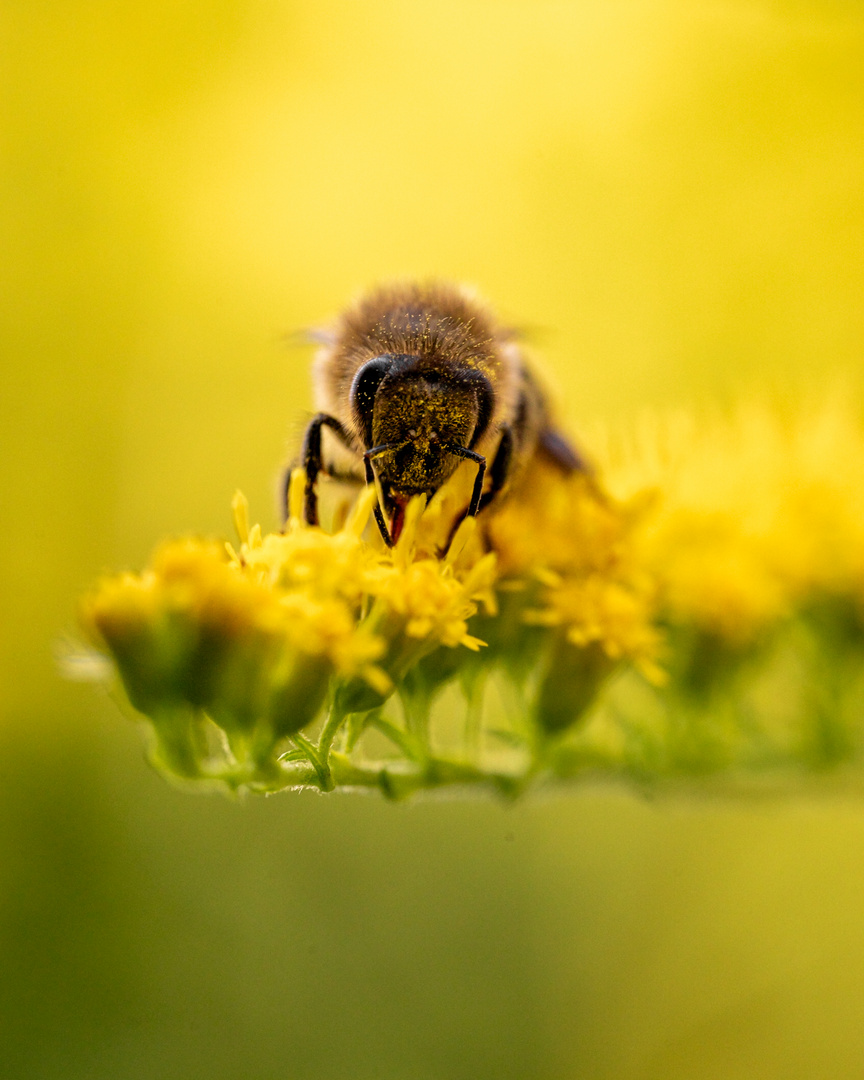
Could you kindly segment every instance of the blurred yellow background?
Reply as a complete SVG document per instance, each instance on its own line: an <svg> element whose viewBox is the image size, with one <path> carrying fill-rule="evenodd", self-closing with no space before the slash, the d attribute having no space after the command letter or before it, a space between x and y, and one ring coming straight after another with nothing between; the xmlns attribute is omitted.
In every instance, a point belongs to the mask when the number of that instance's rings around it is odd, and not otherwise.
<svg viewBox="0 0 864 1080"><path fill-rule="evenodd" d="M140 733L102 693L60 680L52 650L73 627L76 597L102 569L139 566L159 536L191 530L228 534L230 494L241 486L265 528L275 524L275 478L309 411L308 350L291 345L290 332L326 318L365 285L386 277L439 275L473 283L534 341L571 424L628 423L641 408L733 400L744 393L805 402L837 376L855 387L864 354L864 12L857 0L756 0L735 2L483 0L346 3L222 0L206 5L65 0L47 6L9 0L2 10L2 452L0 477L5 546L0 585L0 1077L6 1078L342 1078L384 1080L861 1077L864 1063L864 806L859 800L704 802L593 789L535 799L512 809L479 800L394 807L358 797L281 797L237 804L175 792L143 764Z"/></svg>

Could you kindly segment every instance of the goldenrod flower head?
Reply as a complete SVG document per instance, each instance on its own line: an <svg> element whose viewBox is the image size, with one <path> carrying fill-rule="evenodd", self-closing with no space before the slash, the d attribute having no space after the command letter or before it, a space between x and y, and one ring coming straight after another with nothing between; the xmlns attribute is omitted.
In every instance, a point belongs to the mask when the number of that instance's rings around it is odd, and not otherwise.
<svg viewBox="0 0 864 1080"><path fill-rule="evenodd" d="M672 623L697 626L734 645L745 645L823 594L864 596L864 488L858 464L864 454L864 434L847 409L834 402L799 417L785 418L763 407L742 407L730 419L699 420L688 414L643 423L628 453L619 453L607 472L611 489L625 492L656 490L655 511L646 516L638 538L637 557L656 583L660 605Z"/></svg>
<svg viewBox="0 0 864 1080"><path fill-rule="evenodd" d="M219 767L249 777L249 754L259 775L284 738L310 725L329 697L331 714L364 713L381 705L395 689L407 694L421 668L440 686L457 676L465 662L443 656L454 650L480 656L487 648L474 623L493 630L498 616L497 588L509 590L510 617L517 618L514 640L545 625L552 641L561 627L571 648L599 646L607 661L580 681L573 712L554 722L556 731L576 719L610 669L625 657L649 670L658 645L651 623L650 589L643 588L627 558L628 518L585 479L565 481L540 469L520 510L519 493L486 530L476 519L459 520L459 486L443 489L427 508L422 498L409 504L401 537L391 551L370 538L368 524L375 497L374 488L363 490L341 528L331 534L301 522L304 476L296 473L289 488L289 521L284 532L266 535L249 522L247 501L238 493L233 504L239 547L197 539L171 541L158 548L147 571L105 579L84 603L84 620L95 640L113 656L134 705L155 719L158 734L165 715L189 709L200 721L215 721L226 733L234 760ZM500 641L490 652L489 666L507 652ZM429 667L425 660L442 649L441 658ZM537 722L549 728L541 709ZM538 524L545 543L537 545ZM203 771L214 776L212 761Z"/></svg>
<svg viewBox="0 0 864 1080"><path fill-rule="evenodd" d="M637 500L630 505L619 504L599 488L597 481L581 472L564 478L552 467L538 462L532 467L518 496L490 522L490 535L504 570L511 576L529 576L541 585L536 605L525 611L524 620L535 625L561 626L571 644L583 646L596 643L610 659L630 659L654 679L661 678L656 662L662 641L653 622L655 609L654 582L636 560L633 535L645 512L645 503Z"/></svg>
<svg viewBox="0 0 864 1080"><path fill-rule="evenodd" d="M780 670L838 670L833 702L845 701L849 660L864 649L864 431L847 413L833 405L792 422L763 409L741 410L732 420L697 423L690 416L643 425L629 454L608 454L604 473L566 473L537 456L511 491L478 517L462 520L473 473L463 469L431 499L410 502L396 547L386 550L370 521L376 489L364 488L332 532L302 522L305 477L297 471L290 481L288 523L282 532L263 535L239 493L233 503L238 546L201 539L174 540L159 546L145 572L105 578L82 604L83 621L95 643L112 657L133 705L152 720L156 761L169 774L267 790L293 786L376 786L390 796L440 784L483 781L512 792L543 768L564 776L600 766L640 773L742 766L770 759L825 763L864 751L853 722L858 706L826 716L824 705L791 713L774 687ZM485 686L517 706L503 718L484 715ZM696 712L708 699L730 704L719 730ZM370 756L369 745L383 737L399 751L396 763ZM453 695L462 689L465 716L454 716ZM735 706L744 685L749 696L746 708Z"/></svg>
<svg viewBox="0 0 864 1080"><path fill-rule="evenodd" d="M650 621L653 606L650 595L622 582L592 574L579 578L564 579L554 575L542 576L544 607L525 612L526 622L544 626L561 626L570 644L582 647L597 644L611 661L629 657L652 681L663 681L661 670L654 662L660 647L660 635Z"/></svg>

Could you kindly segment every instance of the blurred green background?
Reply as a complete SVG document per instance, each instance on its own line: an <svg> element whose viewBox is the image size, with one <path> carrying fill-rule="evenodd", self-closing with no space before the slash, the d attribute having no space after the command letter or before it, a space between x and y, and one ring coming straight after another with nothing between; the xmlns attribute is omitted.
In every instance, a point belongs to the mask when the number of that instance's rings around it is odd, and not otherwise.
<svg viewBox="0 0 864 1080"><path fill-rule="evenodd" d="M858 1L644 2L221 0L209 4L7 1L0 12L2 103L2 451L0 475L5 551L0 570L0 1078L350 1078L354 1080L861 1077L864 1061L864 804L837 796L752 802L656 800L605 788L556 795L508 808L489 801L425 802L396 809L373 798L289 796L238 804L176 792L143 764L141 733L103 693L59 679L52 649L74 626L76 597L103 569L140 566L159 536L191 530L228 534L230 494L241 486L265 527L275 524L275 478L309 411L308 351L290 344L290 331L326 318L365 284L397 275L438 275L472 282L539 344L549 378L576 428L599 418L626 425L642 407L726 401L753 390L781 400L811 396L839 373L854 385L864 346L864 14Z"/></svg>

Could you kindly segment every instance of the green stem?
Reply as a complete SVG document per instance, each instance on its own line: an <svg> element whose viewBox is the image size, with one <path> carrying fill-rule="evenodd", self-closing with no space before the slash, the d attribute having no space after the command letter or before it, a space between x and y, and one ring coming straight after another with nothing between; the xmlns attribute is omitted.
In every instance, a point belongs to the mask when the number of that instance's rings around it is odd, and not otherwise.
<svg viewBox="0 0 864 1080"><path fill-rule="evenodd" d="M357 765L339 751L331 753L331 787L323 790L371 789L380 791L388 799L400 800L421 792L448 787L483 786L511 798L520 794L524 787L524 778L514 774L486 772L462 763L439 758L431 759L425 767L407 767L388 763ZM299 764L284 768L279 784L250 785L256 790L272 792L278 790L307 788L322 789L321 773L314 763L305 767Z"/></svg>
<svg viewBox="0 0 864 1080"><path fill-rule="evenodd" d="M483 706L487 680L485 673L473 672L471 680L466 680L463 684L467 701L465 725L465 737L467 749L472 756L476 757L480 750L480 741L482 726Z"/></svg>
<svg viewBox="0 0 864 1080"><path fill-rule="evenodd" d="M333 740L346 719L347 714L336 705L336 695L334 694L329 708L328 717L321 732L318 743L319 753L326 757L329 753Z"/></svg>
<svg viewBox="0 0 864 1080"><path fill-rule="evenodd" d="M422 741L410 732L399 728L379 715L371 718L368 725L374 727L394 743L410 761L420 764L425 764L428 760L428 755Z"/></svg>
<svg viewBox="0 0 864 1080"><path fill-rule="evenodd" d="M332 791L335 785L327 757L327 750L322 757L320 748L307 739L301 733L295 733L292 738L299 748L303 750L313 768L318 781L317 785L323 792Z"/></svg>
<svg viewBox="0 0 864 1080"><path fill-rule="evenodd" d="M441 758L429 758L423 766L409 767L387 764L356 765L345 755L335 752L331 755L331 767L334 786L341 789L362 788L379 789L387 798L398 800L426 790L431 790L452 786L484 786L509 797L515 797L523 791L526 778L517 774L489 772L463 763ZM293 787L311 783L317 787L312 774L307 773L305 779L299 771L289 782Z"/></svg>

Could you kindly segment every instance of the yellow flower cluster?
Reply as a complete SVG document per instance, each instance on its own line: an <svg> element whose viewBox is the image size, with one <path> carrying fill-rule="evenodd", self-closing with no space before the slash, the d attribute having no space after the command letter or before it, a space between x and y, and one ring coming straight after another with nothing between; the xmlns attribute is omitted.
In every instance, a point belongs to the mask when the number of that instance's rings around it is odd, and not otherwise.
<svg viewBox="0 0 864 1080"><path fill-rule="evenodd" d="M368 708L385 699L408 667L437 646L478 648L483 644L467 630L480 601L493 611L494 555L483 556L464 565L460 558L476 526L464 522L446 558L416 557L415 540L421 502L411 506L403 535L393 553L362 540L376 495L372 489L362 492L342 529L332 535L299 522L303 477L298 473L291 484L292 516L284 533L262 536L259 526L249 527L246 500L238 494L233 503L240 548L199 539L172 540L159 546L147 571L107 578L82 602L82 620L92 639L113 656L133 705L153 718L186 709L200 710L223 729L237 755L253 740L255 755L267 757L280 739L310 724L334 684L354 689L351 699Z"/></svg>
<svg viewBox="0 0 864 1080"><path fill-rule="evenodd" d="M733 702L743 670L752 681L785 655L783 671L837 667L832 703L846 695L848 665L864 648L864 428L836 405L789 422L764 409L741 410L732 420L697 423L691 416L641 425L626 450L600 452L604 473L565 474L538 455L512 490L477 518L461 520L474 473L464 468L428 502L411 502L396 547L386 550L369 518L377 496L373 486L363 489L350 509L336 509L333 533L302 523L305 476L291 477L287 528L269 536L249 523L245 498L233 501L238 547L195 538L164 543L145 572L106 578L83 603L83 621L95 643L113 659L133 705L153 721L157 764L171 774L273 790L288 786L376 786L391 795L445 783L492 782L499 790L515 790L542 767L566 776L598 764L641 772L722 766L753 760L799 751L814 762L836 761L855 752L857 705L797 710L797 735L773 714L757 721L753 701L780 701L771 688L751 700L745 732ZM520 716L484 718L482 701L489 674L519 706ZM451 709L438 727L431 706L446 686L461 687L467 700L463 726ZM396 745L401 756L394 767L367 757L368 730ZM704 722L702 701L727 702L722 731ZM642 677L610 681L610 675L630 668ZM447 730L450 750L441 755L441 728Z"/></svg>
<svg viewBox="0 0 864 1080"><path fill-rule="evenodd" d="M643 499L633 499L629 505L614 502L590 475L579 473L565 477L551 465L534 463L515 497L489 523L491 542L499 556L503 576L532 577L542 586L537 603L524 612L526 623L562 628L570 643L582 647L596 643L611 660L630 659L652 682L663 680L656 662L662 641L654 625L655 591L653 580L637 562L633 538L647 508Z"/></svg>
<svg viewBox="0 0 864 1080"><path fill-rule="evenodd" d="M657 585L659 606L672 623L697 627L742 648L772 626L822 596L845 596L864 603L864 431L846 407L832 403L793 419L756 406L741 409L729 419L697 421L691 414L642 424L627 452L610 453L607 474L611 488L625 493L655 489L657 502L638 538L636 557Z"/></svg>

